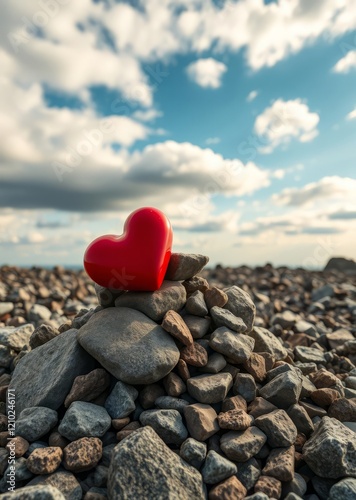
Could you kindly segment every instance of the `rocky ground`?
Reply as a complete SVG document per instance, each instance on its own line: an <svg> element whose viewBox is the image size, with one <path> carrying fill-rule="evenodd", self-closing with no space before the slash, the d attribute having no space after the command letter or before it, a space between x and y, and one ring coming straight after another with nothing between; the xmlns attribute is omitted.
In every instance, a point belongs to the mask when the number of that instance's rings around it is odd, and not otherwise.
<svg viewBox="0 0 356 500"><path fill-rule="evenodd" d="M87 499L198 500L279 499L340 500L356 499L356 276L329 267L327 273L266 266L253 269L249 267L202 269L207 262L206 257L173 254L164 284L158 292L115 292L94 286L84 273L56 268L52 270L0 267L0 476L0 492L5 500ZM15 438L7 432L12 429L14 409L16 413ZM11 460L16 456L14 469Z"/></svg>

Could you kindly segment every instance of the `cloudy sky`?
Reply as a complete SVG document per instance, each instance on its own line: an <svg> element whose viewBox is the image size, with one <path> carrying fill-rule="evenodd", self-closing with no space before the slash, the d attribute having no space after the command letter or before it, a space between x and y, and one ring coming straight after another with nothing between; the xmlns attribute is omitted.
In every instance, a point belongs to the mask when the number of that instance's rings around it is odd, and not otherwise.
<svg viewBox="0 0 356 500"><path fill-rule="evenodd" d="M93 238L106 233L120 234L127 214L141 206L157 206L170 217L174 230L174 251L208 253L213 264L283 264L322 267L332 254L355 258L356 199L356 11L354 0L276 0L141 0L134 1L48 0L0 0L0 131L0 263L25 265L80 264L86 246Z"/></svg>

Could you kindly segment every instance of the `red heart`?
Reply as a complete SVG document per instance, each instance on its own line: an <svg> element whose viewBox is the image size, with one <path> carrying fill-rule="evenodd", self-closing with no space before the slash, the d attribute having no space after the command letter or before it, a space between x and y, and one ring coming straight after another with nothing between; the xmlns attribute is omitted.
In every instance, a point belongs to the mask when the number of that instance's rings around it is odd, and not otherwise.
<svg viewBox="0 0 356 500"><path fill-rule="evenodd" d="M84 266L87 273L96 283L107 288L137 291L153 291L159 289L163 281L170 258L173 235L170 221L162 212L155 208L145 207L134 211L125 222L124 231L121 236L109 235L100 236L90 243L84 255Z"/></svg>

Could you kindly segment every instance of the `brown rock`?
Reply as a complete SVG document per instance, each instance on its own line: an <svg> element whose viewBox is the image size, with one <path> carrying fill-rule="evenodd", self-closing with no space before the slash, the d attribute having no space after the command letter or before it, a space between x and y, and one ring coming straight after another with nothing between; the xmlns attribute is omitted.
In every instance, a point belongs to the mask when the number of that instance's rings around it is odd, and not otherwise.
<svg viewBox="0 0 356 500"><path fill-rule="evenodd" d="M102 456L102 441L97 438L91 438L85 437L69 443L63 451L64 458L63 459L63 464L66 469L75 472L85 471L91 469L97 465Z"/></svg>
<svg viewBox="0 0 356 500"><path fill-rule="evenodd" d="M264 357L256 353L252 353L249 359L243 363L243 366L247 372L251 374L257 382L262 382L266 376L266 372L265 361Z"/></svg>
<svg viewBox="0 0 356 500"><path fill-rule="evenodd" d="M7 441L6 448L10 453L10 448L14 449L13 447L15 446L15 457L17 458L21 457L25 454L29 447L29 442L23 438L19 436L17 436L10 440L12 441Z"/></svg>
<svg viewBox="0 0 356 500"><path fill-rule="evenodd" d="M267 476L260 476L254 488L254 493L260 492L265 493L269 497L277 500L281 497L282 491L282 486L281 482L277 479L273 477Z"/></svg>
<svg viewBox="0 0 356 500"><path fill-rule="evenodd" d="M187 295L194 293L197 289L204 293L209 287L209 285L207 281L203 278L198 276L195 276L190 279L186 280L182 283L186 290Z"/></svg>
<svg viewBox="0 0 356 500"><path fill-rule="evenodd" d="M231 477L222 482L215 486L211 489L208 496L209 500L243 500L247 493L246 489L236 476L231 476Z"/></svg>
<svg viewBox="0 0 356 500"><path fill-rule="evenodd" d="M32 473L37 474L49 474L55 472L59 466L62 460L63 452L61 448L57 447L47 447L45 448L38 448L33 451L28 458L26 463L27 467Z"/></svg>
<svg viewBox="0 0 356 500"><path fill-rule="evenodd" d="M178 362L176 367L180 376L185 383L190 377L190 374L188 366L186 362L182 359L181 358Z"/></svg>
<svg viewBox="0 0 356 500"><path fill-rule="evenodd" d="M198 343L194 342L193 344L182 349L180 354L182 359L189 365L198 367L202 367L206 365L208 361L208 354L206 350Z"/></svg>
<svg viewBox="0 0 356 500"><path fill-rule="evenodd" d="M297 435L294 446L295 446L295 450L301 453L304 445L307 440L306 435L300 432Z"/></svg>
<svg viewBox="0 0 356 500"><path fill-rule="evenodd" d="M163 383L166 391L168 395L174 397L178 397L185 392L187 388L185 384L181 378L176 374L173 372L171 372L164 378Z"/></svg>
<svg viewBox="0 0 356 500"><path fill-rule="evenodd" d="M142 407L145 409L153 408L155 402L158 397L165 395L165 391L163 387L156 383L154 384L150 384L145 386L140 392L139 397L139 401Z"/></svg>
<svg viewBox="0 0 356 500"><path fill-rule="evenodd" d="M339 398L333 402L330 406L328 410L328 415L337 419L342 422L356 422L356 398L349 399L343 398Z"/></svg>
<svg viewBox="0 0 356 500"><path fill-rule="evenodd" d="M131 422L120 431L116 435L119 442L126 437L137 430L141 427L140 422L136 421L132 421L134 422Z"/></svg>
<svg viewBox="0 0 356 500"><path fill-rule="evenodd" d="M240 430L244 430L251 426L253 422L254 418L247 414L244 410L240 409L236 409L225 412L218 414L218 422L221 429L235 430L239 431Z"/></svg>
<svg viewBox="0 0 356 500"><path fill-rule="evenodd" d="M60 333L59 330L47 324L42 324L34 330L30 338L29 343L32 350L44 344L55 337Z"/></svg>
<svg viewBox="0 0 356 500"><path fill-rule="evenodd" d="M325 408L331 405L334 401L340 397L340 396L339 392L333 389L327 388L322 388L312 392L310 396L310 397L314 403L323 408Z"/></svg>
<svg viewBox="0 0 356 500"><path fill-rule="evenodd" d="M271 476L281 481L289 481L293 480L294 476L294 446L291 446L287 448L278 448L272 449L269 456L268 456L266 464L262 471L263 474L267 476Z"/></svg>
<svg viewBox="0 0 356 500"><path fill-rule="evenodd" d="M255 418L257 418L262 415L266 414L278 409L277 407L263 398L261 397L256 397L249 405L247 409L248 413Z"/></svg>
<svg viewBox="0 0 356 500"><path fill-rule="evenodd" d="M170 309L166 314L163 320L162 324L162 328L169 333L175 338L187 346L193 344L193 338L190 332L188 327L181 316L176 312Z"/></svg>
<svg viewBox="0 0 356 500"><path fill-rule="evenodd" d="M275 362L275 358L271 353L265 352L258 352L258 354L264 358L265 362L265 366L266 372L271 370L273 367Z"/></svg>
<svg viewBox="0 0 356 500"><path fill-rule="evenodd" d="M215 306L217 306L223 308L225 304L226 304L228 300L228 295L227 297L226 293L214 286L205 291L204 296L205 301L208 308L209 309L210 309Z"/></svg>
<svg viewBox="0 0 356 500"><path fill-rule="evenodd" d="M332 387L339 383L339 379L332 373L324 369L322 369L318 371L310 374L309 377L311 381L315 386L317 389Z"/></svg>
<svg viewBox="0 0 356 500"><path fill-rule="evenodd" d="M110 375L103 368L98 368L85 375L77 376L74 381L71 389L64 402L65 407L68 408L73 401L92 401L100 395L110 384Z"/></svg>
<svg viewBox="0 0 356 500"><path fill-rule="evenodd" d="M130 418L128 417L124 417L126 418L117 419L113 419L112 422L112 426L115 430L120 431L130 423Z"/></svg>
<svg viewBox="0 0 356 500"><path fill-rule="evenodd" d="M83 500L107 500L107 496L104 492L102 493L98 491L97 491L93 488L91 488L91 489L87 491L83 498Z"/></svg>
<svg viewBox="0 0 356 500"><path fill-rule="evenodd" d="M50 447L59 447L63 449L68 445L70 441L63 436L57 431L55 431L50 434L48 442Z"/></svg>
<svg viewBox="0 0 356 500"><path fill-rule="evenodd" d="M246 413L247 409L247 403L245 399L241 396L239 395L235 395L237 396L230 397L225 399L222 404L222 412L226 412L232 410L236 410L240 409L245 411Z"/></svg>
<svg viewBox="0 0 356 500"><path fill-rule="evenodd" d="M184 414L187 426L190 436L199 441L204 441L219 431L218 418L214 409L209 405L198 403L184 407Z"/></svg>

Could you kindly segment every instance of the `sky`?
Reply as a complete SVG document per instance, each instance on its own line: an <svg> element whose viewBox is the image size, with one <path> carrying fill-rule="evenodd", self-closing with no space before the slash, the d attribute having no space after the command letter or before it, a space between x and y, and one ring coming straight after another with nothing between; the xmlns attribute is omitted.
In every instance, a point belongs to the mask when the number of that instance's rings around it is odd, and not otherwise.
<svg viewBox="0 0 356 500"><path fill-rule="evenodd" d="M332 255L356 258L355 243L356 213L356 9L354 0L276 0L141 0L132 1L52 0L0 0L0 264L25 265L81 265L86 246L100 234L121 234L124 222L131 211L144 206L159 207L171 220L174 232L173 251L208 254L212 265L262 265L268 263L321 269Z"/></svg>

